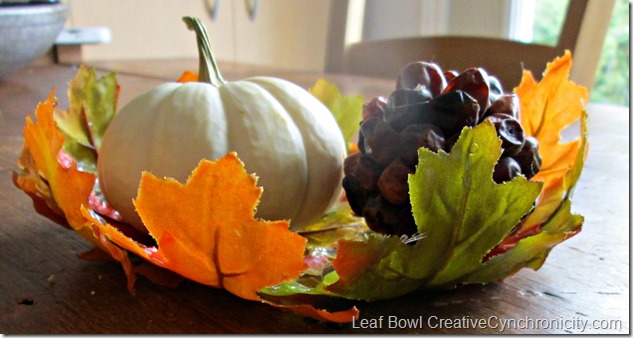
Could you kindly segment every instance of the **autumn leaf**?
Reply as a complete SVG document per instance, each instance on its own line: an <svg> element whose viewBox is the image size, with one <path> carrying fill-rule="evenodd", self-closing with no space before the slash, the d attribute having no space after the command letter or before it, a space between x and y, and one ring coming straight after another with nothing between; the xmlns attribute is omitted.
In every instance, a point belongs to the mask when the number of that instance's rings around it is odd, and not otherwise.
<svg viewBox="0 0 633 338"><path fill-rule="evenodd" d="M134 202L139 214L150 234L156 239L157 247L149 247L136 242L112 226L105 223L87 209L83 209L84 214L109 240L157 265L170 270L192 280L215 287L221 287L245 299L258 300L257 290L294 279L307 267L303 261L306 239L288 230L289 224L286 220L273 222L254 219L254 212L262 191L256 184L256 178L247 174L242 163L235 153L230 153L215 162L203 160L193 172L185 184L166 178L158 178L148 173L144 173L141 180L138 197Z"/></svg>
<svg viewBox="0 0 633 338"><path fill-rule="evenodd" d="M353 239L363 235L372 231L365 223L361 217L355 216L346 200L340 200L332 206L328 212L318 220L304 227L299 233L308 239L307 253L308 257L316 250L315 256L335 256L337 242L342 239Z"/></svg>
<svg viewBox="0 0 633 338"><path fill-rule="evenodd" d="M426 280L413 270L422 267L430 261L434 263L434 257L423 257L419 254L424 250L423 245L417 245L409 246L403 243L398 237L381 235L374 232L366 241L345 240L339 241L338 254L333 263L335 270L337 281L326 288L327 292L333 293L345 298L371 300L389 299L408 294L422 287Z"/></svg>
<svg viewBox="0 0 633 338"><path fill-rule="evenodd" d="M495 271L500 274L499 269L506 269L508 274L513 273L525 265L513 264L518 258L530 254L539 258L539 266L543 263L549 252L554 246L580 232L584 220L583 216L570 214L571 202L571 192L578 180L583 169L586 153L588 151L586 113L582 113L581 120L581 141L575 164L562 178L558 178L548 185L548 189L544 190L533 212L523 221L519 230L514 234L505 238L502 243L489 254L493 259L486 263L486 268L470 277L476 279L472 282L485 278L485 271ZM505 256L495 257L500 253L505 253ZM544 248L539 250L539 246Z"/></svg>
<svg viewBox="0 0 633 338"><path fill-rule="evenodd" d="M494 256L482 264L479 269L475 270L469 275L462 279L462 283L485 283L496 280L502 277L510 276L514 274L524 267L528 267L536 270L540 268L545 261L550 251L557 245L579 232L583 220L582 216L570 214L571 202L566 199L562 204L538 233L524 238L519 241L503 254Z"/></svg>
<svg viewBox="0 0 633 338"><path fill-rule="evenodd" d="M327 290L355 298L389 298L409 292L421 287L434 287L454 284L461 278L480 267L483 258L493 247L497 245L531 208L541 189L541 183L529 182L521 176L503 184L495 184L492 178L493 169L501 153L501 143L492 124L485 122L472 129L466 128L449 154L442 151L436 153L424 148L419 149L419 163L415 173L409 176L410 196L413 214L421 237L414 245L406 245L396 237L373 236L367 242L351 241L341 241L334 266L341 279Z"/></svg>
<svg viewBox="0 0 633 338"><path fill-rule="evenodd" d="M25 141L24 148L18 163L23 170L16 179L18 186L27 192L44 200L52 211L62 214L70 226L81 235L93 243L98 244L89 227L85 227L86 223L80 211L80 206L87 203L95 182L95 175L77 170L77 164L73 158L62 150L66 138L58 129L53 117L56 102L54 89L45 101L39 103L35 111L35 121L28 115L23 132Z"/></svg>
<svg viewBox="0 0 633 338"><path fill-rule="evenodd" d="M584 111L585 106L588 101L588 94L587 89L574 83L568 79L572 63L572 55L568 50L563 56L555 59L547 65L541 81L536 82L530 71L524 69L522 81L515 90L520 99L521 121L526 136L535 136L539 142L539 152L542 158L542 165L540 171L532 180L542 180L546 182L545 190L550 189L550 185L561 179L575 163L581 142L579 138L569 142L561 143L561 132L567 127L580 119Z"/></svg>
<svg viewBox="0 0 633 338"><path fill-rule="evenodd" d="M118 95L118 85L114 73L109 73L98 79L95 71L84 66L80 66L75 76L70 82L68 91L69 105L68 110L55 110L54 117L59 129L65 136L64 150L71 155L79 164L81 170L96 173L97 152L100 147L102 137L109 124L116 114Z"/></svg>
<svg viewBox="0 0 633 338"><path fill-rule="evenodd" d="M514 242L532 233L547 221L560 207L562 202L567 199L580 176L588 150L587 133L587 116L584 108L589 97L586 88L577 85L569 80L569 74L572 63L571 53L567 52L561 57L557 58L547 65L544 75L541 81L537 83L532 76L531 72L525 70L521 83L515 90L520 97L521 107L521 120L526 135L535 136L539 141L539 152L543 160L541 170L532 180L544 180L544 187L535 209L523 223L519 232L512 237L506 239L504 245ZM567 143L561 143L561 133L580 119L579 137Z"/></svg>
<svg viewBox="0 0 633 338"><path fill-rule="evenodd" d="M315 280L305 275L296 280L285 283L264 289L259 292L264 302L281 309L285 310L320 321L326 321L343 323L350 322L359 316L359 310L348 300L342 299L335 294L328 292L325 288L329 285L335 282L338 278L334 272L325 275L323 279L314 285Z"/></svg>
<svg viewBox="0 0 633 338"><path fill-rule="evenodd" d="M180 77L180 78L176 81L181 83L192 82L198 81L198 74L190 71L185 71Z"/></svg>
<svg viewBox="0 0 633 338"><path fill-rule="evenodd" d="M324 79L320 78L308 91L323 103L332 113L343 135L344 141L348 144L359 128L362 120L362 108L364 101L361 96L346 96L342 95L338 87Z"/></svg>
<svg viewBox="0 0 633 338"><path fill-rule="evenodd" d="M450 256L449 260L429 283L429 287L453 282L465 274L479 267L483 257L509 233L532 208L532 205L542 188L541 182L530 182L523 176L518 176L511 181L497 185L492 179L493 170L501 154L500 143L492 123L484 122L469 132L463 133L458 141L459 146L453 147L449 156L441 152L437 154L425 149L420 150L419 170L410 177L411 199L413 214L420 233L427 235L425 239L430 252L443 253ZM448 240L446 247L435 241ZM453 230L447 234L446 228Z"/></svg>

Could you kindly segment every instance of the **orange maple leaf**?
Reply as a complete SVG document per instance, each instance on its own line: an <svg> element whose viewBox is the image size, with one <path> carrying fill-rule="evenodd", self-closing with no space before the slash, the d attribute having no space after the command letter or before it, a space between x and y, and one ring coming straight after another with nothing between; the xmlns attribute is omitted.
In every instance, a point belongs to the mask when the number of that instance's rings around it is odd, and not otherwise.
<svg viewBox="0 0 633 338"><path fill-rule="evenodd" d="M77 164L72 157L62 150L65 138L57 128L53 115L57 102L55 98L55 90L52 90L46 100L39 103L35 111L36 122L28 115L23 132L25 141L21 156L18 162L23 171L15 179L17 185L30 195L37 198L41 198L53 212L61 214L72 228L85 238L95 244L99 245L92 232L91 228L86 226L86 222L80 211L80 206L87 203L95 182L95 175L77 170Z"/></svg>
<svg viewBox="0 0 633 338"><path fill-rule="evenodd" d="M83 208L84 217L92 221L99 233L106 236L109 240L159 266L163 267L202 284L224 288L236 295L246 299L259 300L257 290L297 278L307 267L303 260L307 239L290 231L288 221L264 221L254 219L255 210L263 189L256 186L256 177L247 174L243 164L234 152L216 161L202 160L184 185L170 178L158 178L149 173L142 174L138 197L134 202L140 216L149 232L157 240L157 247L147 247L126 236L114 227L105 223L87 209Z"/></svg>
<svg viewBox="0 0 633 338"><path fill-rule="evenodd" d="M181 83L192 82L198 81L199 78L197 73L190 71L185 71L180 77L180 78L176 81Z"/></svg>
<svg viewBox="0 0 633 338"><path fill-rule="evenodd" d="M564 55L555 59L547 65L542 80L537 83L532 76L531 72L524 70L522 81L515 91L520 98L521 106L521 122L527 136L535 136L539 142L539 152L542 158L542 164L540 172L531 179L544 181L543 189L537 201L537 208L528 217L523 224L522 229L516 234L515 239L520 239L538 230L541 225L559 208L561 202L575 183L582 168L588 149L585 106L588 100L588 92L586 88L578 85L569 80L569 76L572 63L572 57L570 52L566 51ZM561 143L563 130L580 119L580 134L578 138L566 143Z"/></svg>
<svg viewBox="0 0 633 338"><path fill-rule="evenodd" d="M572 57L570 52L566 51L564 55L555 59L547 65L541 81L537 83L529 70L524 70L522 80L515 90L520 99L521 120L526 136L535 136L539 142L539 152L542 158L541 171L532 179L545 181L544 191L552 189L575 164L581 145L580 137L567 143L561 143L561 132L567 127L581 118L588 100L588 94L587 89L569 80L569 75L572 64Z"/></svg>

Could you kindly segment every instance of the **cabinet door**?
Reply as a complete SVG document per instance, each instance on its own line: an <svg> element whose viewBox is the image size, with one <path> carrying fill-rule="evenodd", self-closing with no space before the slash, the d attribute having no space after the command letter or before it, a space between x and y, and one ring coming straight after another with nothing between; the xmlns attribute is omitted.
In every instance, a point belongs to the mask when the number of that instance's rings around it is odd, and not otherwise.
<svg viewBox="0 0 633 338"><path fill-rule="evenodd" d="M110 44L82 46L82 58L86 61L136 59L198 58L194 32L189 31L181 20L182 16L195 16L201 18L208 31L216 60L246 64L272 66L285 69L322 70L324 64L327 27L330 0L325 1L303 0L98 0L67 0L71 7L69 26L75 28L94 26L108 26L112 33L112 40ZM252 20L248 12L248 3L257 5L256 12ZM217 12L213 21L205 2L209 5L215 5Z"/></svg>
<svg viewBox="0 0 633 338"><path fill-rule="evenodd" d="M216 58L230 60L234 59L233 26L233 16L230 11L231 7L229 2L219 3L218 14L214 21L210 19L209 13L202 0L67 0L71 7L69 26L75 28L94 26L108 26L113 34L111 43L100 45L82 45L82 56L85 61L102 60L133 59L190 58L198 57L194 32L188 30L182 20L183 16L197 16L203 21L209 32ZM221 8L223 4L226 8Z"/></svg>
<svg viewBox="0 0 633 338"><path fill-rule="evenodd" d="M254 4L257 0L247 0L245 1L233 1L237 8L235 19L235 57L238 62L250 64L269 65L281 68L321 71L324 67L326 40L330 1L298 0L259 0L255 16L252 20L248 14L248 4Z"/></svg>

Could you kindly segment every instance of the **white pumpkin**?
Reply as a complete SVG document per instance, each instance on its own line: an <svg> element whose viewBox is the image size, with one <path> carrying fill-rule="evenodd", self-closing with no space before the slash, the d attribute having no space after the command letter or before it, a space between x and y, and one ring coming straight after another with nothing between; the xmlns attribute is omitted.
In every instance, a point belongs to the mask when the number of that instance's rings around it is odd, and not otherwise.
<svg viewBox="0 0 633 338"><path fill-rule="evenodd" d="M127 222L144 231L144 227L131 201L136 198L142 171L147 171L159 177L170 177L183 182L202 159L215 160L234 150L244 163L247 171L259 176L258 185L265 189L256 212L257 217L270 220L289 219L294 230L321 217L340 195L343 163L346 153L345 143L335 120L327 108L307 91L292 83L278 78L258 77L232 82L223 81L212 58L208 44L200 46L202 60L200 74L201 79L208 76L212 83L195 82L162 84L135 98L122 108L106 130L99 152L98 174L101 190L108 201ZM197 31L199 46L204 29L197 20L187 22Z"/></svg>

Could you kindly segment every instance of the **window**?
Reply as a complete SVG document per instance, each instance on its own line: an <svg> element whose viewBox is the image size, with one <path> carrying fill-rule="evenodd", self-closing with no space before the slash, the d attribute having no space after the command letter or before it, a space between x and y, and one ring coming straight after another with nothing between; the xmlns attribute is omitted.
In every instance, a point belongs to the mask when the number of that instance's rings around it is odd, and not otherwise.
<svg viewBox="0 0 633 338"><path fill-rule="evenodd" d="M629 55L630 34L629 29L629 4L627 0L616 0L613 14L603 47L594 86L591 93L590 101L594 102L615 104L628 106L630 102L629 70L630 72ZM511 38L527 42L534 42L547 45L555 45L558 39L569 0L562 1L558 0L513 0L512 6L510 34Z"/></svg>
<svg viewBox="0 0 633 338"><path fill-rule="evenodd" d="M528 43L532 42L552 46L556 45L566 13L569 0L401 0L397 1L385 0L367 0L363 38L367 40L426 35L469 35L508 38ZM627 0L615 0L615 6L609 29L608 29L590 100L594 102L629 105L629 68L629 4Z"/></svg>
<svg viewBox="0 0 633 338"><path fill-rule="evenodd" d="M630 26L630 8L628 0L617 0L614 7L614 12L605 40L598 68L596 81L590 99L592 102L609 103L629 106L630 102L630 85L629 81L630 67L629 59L630 37L629 24Z"/></svg>

